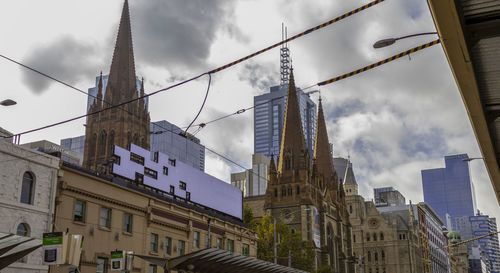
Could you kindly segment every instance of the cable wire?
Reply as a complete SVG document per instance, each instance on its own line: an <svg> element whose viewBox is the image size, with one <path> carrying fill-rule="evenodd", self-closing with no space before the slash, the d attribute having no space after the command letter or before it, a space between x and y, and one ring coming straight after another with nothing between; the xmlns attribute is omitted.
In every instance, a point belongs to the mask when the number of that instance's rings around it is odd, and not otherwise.
<svg viewBox="0 0 500 273"><path fill-rule="evenodd" d="M202 104L197 114L190 124L188 126L186 130L185 129L185 134L187 137L187 133L192 124L194 123L199 116L205 104L209 93L211 82L211 75L209 72L208 75L209 79L207 88L205 96Z"/></svg>

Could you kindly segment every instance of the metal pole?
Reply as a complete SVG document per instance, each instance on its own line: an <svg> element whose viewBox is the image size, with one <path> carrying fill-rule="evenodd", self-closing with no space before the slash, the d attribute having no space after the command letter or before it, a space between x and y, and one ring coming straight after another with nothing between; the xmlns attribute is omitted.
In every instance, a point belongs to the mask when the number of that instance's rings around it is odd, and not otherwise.
<svg viewBox="0 0 500 273"><path fill-rule="evenodd" d="M208 241L207 248L211 248L211 224L210 226L211 219L209 218L207 219L208 225Z"/></svg>
<svg viewBox="0 0 500 273"><path fill-rule="evenodd" d="M273 216L274 224L274 241L273 239L274 244L273 248L274 252L274 263L277 264L277 252L276 235L276 220Z"/></svg>
<svg viewBox="0 0 500 273"><path fill-rule="evenodd" d="M288 267L291 267L291 251L289 248L288 255Z"/></svg>

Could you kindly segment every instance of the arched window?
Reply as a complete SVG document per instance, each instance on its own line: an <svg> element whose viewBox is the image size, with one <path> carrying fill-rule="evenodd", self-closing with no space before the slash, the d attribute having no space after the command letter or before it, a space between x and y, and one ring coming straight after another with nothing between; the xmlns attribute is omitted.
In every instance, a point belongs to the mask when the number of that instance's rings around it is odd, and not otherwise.
<svg viewBox="0 0 500 273"><path fill-rule="evenodd" d="M109 140L109 153L111 156L114 152L114 140L115 134L113 129L110 133Z"/></svg>
<svg viewBox="0 0 500 273"><path fill-rule="evenodd" d="M300 195L300 186L297 185L296 188L296 195Z"/></svg>
<svg viewBox="0 0 500 273"><path fill-rule="evenodd" d="M290 159L285 159L285 170L290 170L291 166L290 161Z"/></svg>
<svg viewBox="0 0 500 273"><path fill-rule="evenodd" d="M89 158L90 160L94 160L95 154L96 154L97 134L93 134L89 142Z"/></svg>
<svg viewBox="0 0 500 273"><path fill-rule="evenodd" d="M25 223L20 223L17 228L16 235L23 236L29 236L29 226Z"/></svg>
<svg viewBox="0 0 500 273"><path fill-rule="evenodd" d="M98 150L102 152L106 153L106 146L107 136L106 131L103 130L101 133L99 141Z"/></svg>
<svg viewBox="0 0 500 273"><path fill-rule="evenodd" d="M375 233L373 233L373 241L377 241L377 234Z"/></svg>
<svg viewBox="0 0 500 273"><path fill-rule="evenodd" d="M290 187L288 187L288 195L291 196L292 196L292 188Z"/></svg>
<svg viewBox="0 0 500 273"><path fill-rule="evenodd" d="M369 250L367 253L367 258L368 262L371 262L371 253Z"/></svg>
<svg viewBox="0 0 500 273"><path fill-rule="evenodd" d="M29 204L33 204L34 190L34 176L29 172L25 172L23 176L22 185L21 195L20 202L22 203Z"/></svg>
<svg viewBox="0 0 500 273"><path fill-rule="evenodd" d="M384 235L382 231L380 234L380 240L384 240Z"/></svg>
<svg viewBox="0 0 500 273"><path fill-rule="evenodd" d="M374 261L378 261L378 252L375 252L374 255Z"/></svg>
<svg viewBox="0 0 500 273"><path fill-rule="evenodd" d="M286 188L284 187L282 187L282 196L286 196Z"/></svg>
<svg viewBox="0 0 500 273"><path fill-rule="evenodd" d="M381 254L381 259L384 260L385 260L385 253L382 249Z"/></svg>
<svg viewBox="0 0 500 273"><path fill-rule="evenodd" d="M353 212L352 205L349 205L349 213L352 214Z"/></svg>
<svg viewBox="0 0 500 273"><path fill-rule="evenodd" d="M368 232L366 235L366 241L370 241L370 235Z"/></svg>

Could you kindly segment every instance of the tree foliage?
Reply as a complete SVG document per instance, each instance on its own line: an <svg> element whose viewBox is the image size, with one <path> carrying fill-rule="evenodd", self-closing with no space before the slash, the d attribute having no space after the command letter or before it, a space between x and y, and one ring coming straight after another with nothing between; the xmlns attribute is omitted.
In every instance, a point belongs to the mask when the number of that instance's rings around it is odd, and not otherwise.
<svg viewBox="0 0 500 273"><path fill-rule="evenodd" d="M254 220L253 213L249 205L247 204L246 203L243 209L243 221L247 226L249 229L254 230L255 230L256 224Z"/></svg>
<svg viewBox="0 0 500 273"><path fill-rule="evenodd" d="M277 260L279 264L287 266L289 253L291 254L292 266L294 268L310 271L312 271L314 266L315 254L314 246L312 242L303 242L299 232L292 233L291 228L282 222L276 222L277 237ZM259 239L257 247L257 258L265 261L274 262L274 257L273 243L274 235L274 223L273 218L269 215L265 215L257 224L256 222L255 230Z"/></svg>

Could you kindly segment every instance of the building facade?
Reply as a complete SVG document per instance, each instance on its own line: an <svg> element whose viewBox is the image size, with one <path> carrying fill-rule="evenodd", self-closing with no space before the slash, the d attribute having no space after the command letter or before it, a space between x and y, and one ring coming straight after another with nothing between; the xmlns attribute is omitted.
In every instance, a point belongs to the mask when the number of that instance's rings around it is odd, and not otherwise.
<svg viewBox="0 0 500 273"><path fill-rule="evenodd" d="M374 191L374 195L375 205L378 206L398 206L405 205L405 198L400 192L396 190L392 187L385 187L381 188L375 188Z"/></svg>
<svg viewBox="0 0 500 273"><path fill-rule="evenodd" d="M455 246L448 248L450 257L451 273L469 273L469 268L468 255L467 246L464 244L460 244L462 241L461 236L457 231L452 231L445 234L448 240L448 244L459 244Z"/></svg>
<svg viewBox="0 0 500 273"><path fill-rule="evenodd" d="M329 265L334 272L353 272L351 241L351 230L345 204L345 196L342 184L340 184L334 169L322 107L320 100L312 160L304 136L303 124L293 73L291 71L289 83L278 158L276 163L272 158L268 173L268 183L265 198L264 207L265 211L276 219L284 222L291 227L293 231L299 231L304 241L313 242L316 248L316 266Z"/></svg>
<svg viewBox="0 0 500 273"><path fill-rule="evenodd" d="M13 144L7 140L0 139L0 232L35 238L41 240L43 233L52 231L57 179L60 159L47 154ZM48 272L48 266L42 264L43 258L42 248L38 248L20 260L3 269L2 273L22 273L31 272L35 273Z"/></svg>
<svg viewBox="0 0 500 273"><path fill-rule="evenodd" d="M83 160L84 149L85 145L85 135L80 136L71 138L61 139L60 144L63 148L70 150L77 153L81 154L82 160Z"/></svg>
<svg viewBox="0 0 500 273"><path fill-rule="evenodd" d="M21 146L55 156L66 162L77 165L81 165L83 160L83 154L67 149L59 145L46 140L37 141L23 144Z"/></svg>
<svg viewBox="0 0 500 273"><path fill-rule="evenodd" d="M55 220L55 231L68 231L72 234L80 234L85 237L81 258L80 273L109 272L110 252L116 249L132 251L136 254L160 258L170 258L179 256L209 247L218 247L239 254L256 257L257 238L254 232L246 228L240 219L182 198L179 192L175 194L135 181L116 176L112 178L72 165L65 163L62 167L63 175L58 179L57 206ZM135 257L133 265L133 272L161 272L155 265ZM50 272L67 272L67 269L53 266Z"/></svg>
<svg viewBox="0 0 500 273"><path fill-rule="evenodd" d="M102 73L99 79L97 95L87 113L97 113L87 116L83 167L93 170L106 171L112 160L112 148L115 144L121 147L128 147L133 143L142 147L148 149L150 141L150 118L147 105L143 99L137 99L144 96L144 80L139 91L137 87L135 68L129 10L127 1L125 1L122 12L113 56L106 88L103 92L103 80ZM124 105L110 109L105 109L129 101L133 101Z"/></svg>
<svg viewBox="0 0 500 273"><path fill-rule="evenodd" d="M477 209L474 191L474 187L470 176L468 156L465 154L445 156L445 168L430 169L421 171L424 197L424 201L430 205L437 213L442 220L445 221L447 213L451 216L452 229L456 230L455 218L462 216L474 216Z"/></svg>
<svg viewBox="0 0 500 273"><path fill-rule="evenodd" d="M278 155L280 151L280 146L283 127L287 97L288 84L277 86L270 87L270 92L254 97L254 154L260 153L269 157ZM316 123L316 104L309 98L308 94L297 88L297 94L304 138L309 152L312 156L314 144L314 138Z"/></svg>
<svg viewBox="0 0 500 273"><path fill-rule="evenodd" d="M231 184L239 188L243 193L244 197L264 195L266 191L267 183L267 173L270 163L270 159L266 156L262 154L252 154L252 169L248 169L243 172L235 173L231 173Z"/></svg>

